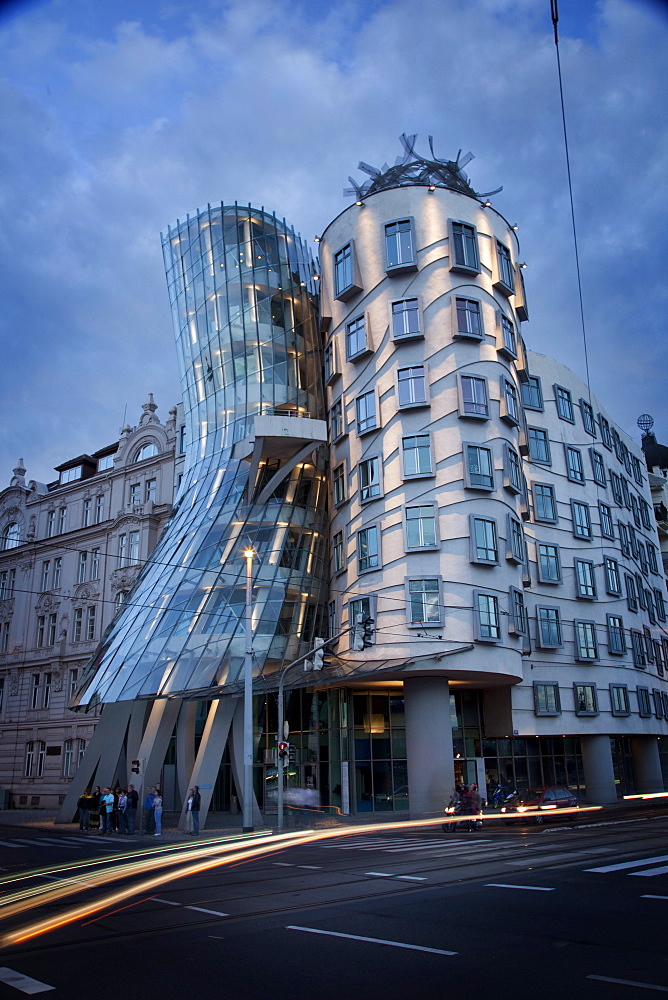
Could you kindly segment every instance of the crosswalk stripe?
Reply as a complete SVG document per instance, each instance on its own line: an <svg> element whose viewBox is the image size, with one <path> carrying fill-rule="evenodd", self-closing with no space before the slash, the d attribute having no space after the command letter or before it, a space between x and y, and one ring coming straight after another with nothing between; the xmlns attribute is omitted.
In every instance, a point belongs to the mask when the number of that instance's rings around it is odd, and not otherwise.
<svg viewBox="0 0 668 1000"><path fill-rule="evenodd" d="M0 841L0 846L8 847L13 848L17 848L19 845L15 843L11 842L4 841Z"/></svg>
<svg viewBox="0 0 668 1000"><path fill-rule="evenodd" d="M584 871L595 873L605 873L633 868L637 868L657 863L668 861L668 855L662 855L660 856L652 857L633 861L598 867L587 869Z"/></svg>
<svg viewBox="0 0 668 1000"><path fill-rule="evenodd" d="M56 988L5 967L0 969L0 980L8 985L13 987L27 994L34 994L55 989Z"/></svg>
<svg viewBox="0 0 668 1000"><path fill-rule="evenodd" d="M659 875L664 874L668 871L668 866L660 866L660 867L651 869L646 871L636 872L632 872L629 874L633 877L651 877Z"/></svg>

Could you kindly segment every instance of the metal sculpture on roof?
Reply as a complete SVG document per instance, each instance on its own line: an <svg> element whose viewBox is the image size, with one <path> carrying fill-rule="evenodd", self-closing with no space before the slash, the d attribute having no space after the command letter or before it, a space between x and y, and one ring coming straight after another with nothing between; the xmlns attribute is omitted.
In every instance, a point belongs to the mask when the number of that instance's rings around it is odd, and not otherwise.
<svg viewBox="0 0 668 1000"><path fill-rule="evenodd" d="M435 157L433 143L433 136L428 136L431 159L427 159L419 155L415 149L417 134L409 135L403 133L399 138L404 150L403 155L398 156L391 167L386 163L379 169L371 166L363 161L359 161L358 168L370 175L370 179L359 185L352 177L348 178L352 186L343 190L344 196L354 196L358 200L380 191L402 186L421 185L447 188L478 199L486 198L501 191L502 186L490 192L478 193L471 187L468 177L463 169L474 157L474 153L468 152L462 156L460 148L455 161Z"/></svg>

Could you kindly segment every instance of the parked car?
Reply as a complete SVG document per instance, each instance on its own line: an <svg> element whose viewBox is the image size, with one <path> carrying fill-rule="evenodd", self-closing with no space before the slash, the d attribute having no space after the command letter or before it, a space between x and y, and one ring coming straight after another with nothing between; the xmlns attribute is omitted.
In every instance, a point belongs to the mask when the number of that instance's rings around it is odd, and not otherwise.
<svg viewBox="0 0 668 1000"><path fill-rule="evenodd" d="M502 807L501 812L509 814L522 814L528 812L539 812L536 816L527 817L539 824L543 822L544 814L564 808L573 808L578 806L578 799L568 788L561 786L551 786L542 788L531 789L518 793L517 797L511 802Z"/></svg>

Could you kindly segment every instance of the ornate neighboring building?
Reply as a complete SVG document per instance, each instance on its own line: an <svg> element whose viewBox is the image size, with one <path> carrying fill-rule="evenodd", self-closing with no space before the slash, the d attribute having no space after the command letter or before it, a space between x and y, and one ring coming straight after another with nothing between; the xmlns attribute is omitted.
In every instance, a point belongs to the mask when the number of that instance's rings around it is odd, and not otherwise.
<svg viewBox="0 0 668 1000"><path fill-rule="evenodd" d="M97 712L75 714L67 707L86 665L110 622L124 604L171 511L175 486L183 459L183 423L175 406L164 425L155 414L157 407L149 394L137 427L123 426L119 440L95 452L70 459L57 467L58 479L47 485L26 478L26 471L20 459L8 488L0 492L0 785L13 807L55 808L62 802L99 719Z"/></svg>

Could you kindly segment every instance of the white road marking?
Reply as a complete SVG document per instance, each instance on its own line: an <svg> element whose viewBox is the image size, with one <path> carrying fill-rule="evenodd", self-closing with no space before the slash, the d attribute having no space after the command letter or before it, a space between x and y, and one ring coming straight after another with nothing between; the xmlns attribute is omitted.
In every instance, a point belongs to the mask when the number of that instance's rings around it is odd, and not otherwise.
<svg viewBox="0 0 668 1000"><path fill-rule="evenodd" d="M664 986L633 981L597 975L590 975L586 977L588 979L628 986L663 992L668 992L668 987Z"/></svg>
<svg viewBox="0 0 668 1000"><path fill-rule="evenodd" d="M177 906L181 906L182 904L178 902L157 897L153 897L154 901L168 905Z"/></svg>
<svg viewBox="0 0 668 1000"><path fill-rule="evenodd" d="M184 906L184 908L191 910L205 913L222 917L226 917L230 914L195 906Z"/></svg>
<svg viewBox="0 0 668 1000"><path fill-rule="evenodd" d="M639 860L598 867L584 870L587 872L600 873L605 873L633 868L638 868L644 866L648 866L654 863L658 863L668 861L668 855L663 855L652 857Z"/></svg>
<svg viewBox="0 0 668 1000"><path fill-rule="evenodd" d="M631 877L651 877L659 875L664 874L668 871L668 866L662 866L650 869L645 871L639 872L634 872L630 873Z"/></svg>
<svg viewBox="0 0 668 1000"><path fill-rule="evenodd" d="M18 848L18 844L4 841L0 841L0 846L8 847L13 848Z"/></svg>
<svg viewBox="0 0 668 1000"><path fill-rule="evenodd" d="M279 863L276 862L272 863L274 866L287 867L293 867L294 865L290 863Z"/></svg>
<svg viewBox="0 0 668 1000"><path fill-rule="evenodd" d="M19 990L24 993L29 994L35 994L55 989L55 987L48 985L5 967L0 968L0 981Z"/></svg>
<svg viewBox="0 0 668 1000"><path fill-rule="evenodd" d="M394 877L393 873L371 872L365 872L364 874L369 876L390 877Z"/></svg>
<svg viewBox="0 0 668 1000"><path fill-rule="evenodd" d="M402 875L403 876L397 876L397 878L405 880L422 881L427 879L426 877L422 877Z"/></svg>
<svg viewBox="0 0 668 1000"><path fill-rule="evenodd" d="M511 884L495 883L486 883L486 887L497 887L515 889L521 889L533 891L554 891L554 887L543 887Z"/></svg>
<svg viewBox="0 0 668 1000"><path fill-rule="evenodd" d="M296 865L297 868L303 869L320 870L323 866L307 865Z"/></svg>
<svg viewBox="0 0 668 1000"><path fill-rule="evenodd" d="M300 926L294 925L288 925L286 929L299 931L321 935L341 938L411 950L447 956L454 956L458 954L457 952L427 947L371 937L355 935Z"/></svg>
<svg viewBox="0 0 668 1000"><path fill-rule="evenodd" d="M664 895L662 895L645 894L640 897L640 898L661 899L668 899L668 896Z"/></svg>

